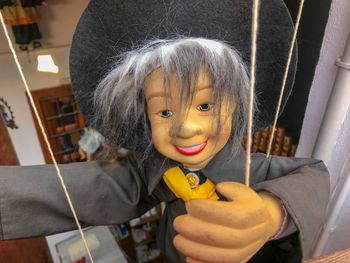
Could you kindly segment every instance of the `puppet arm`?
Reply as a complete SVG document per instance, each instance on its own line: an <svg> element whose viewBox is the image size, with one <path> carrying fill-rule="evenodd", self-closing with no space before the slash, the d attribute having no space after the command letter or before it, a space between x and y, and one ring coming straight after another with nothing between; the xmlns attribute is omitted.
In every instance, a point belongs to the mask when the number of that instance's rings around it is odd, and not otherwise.
<svg viewBox="0 0 350 263"><path fill-rule="evenodd" d="M52 165L43 165L39 166L0 166L0 239L12 239L47 235L71 230L76 228L70 209L56 173ZM94 225L106 225L119 223L127 221L142 214L158 203L155 197L148 196L147 191L135 167L131 164L124 166L119 164L106 162L85 162L64 165L60 165L63 176L79 219L83 227Z"/></svg>
<svg viewBox="0 0 350 263"><path fill-rule="evenodd" d="M267 176L267 180L259 183L252 187L257 191L266 191L271 193L279 198L287 211L289 216L292 220L291 224L286 232L299 231L299 242L301 246L303 259L307 259L311 257L320 233L326 218L327 207L329 202L330 182L329 174L325 166L322 161L310 159L295 158L271 157Z"/></svg>
<svg viewBox="0 0 350 263"><path fill-rule="evenodd" d="M180 216L174 220L174 226L179 235L174 239L174 246L187 257L189 262L245 262L259 250L263 244L276 234L281 225L282 216L280 202L282 202L288 213L295 223L293 231L299 230L299 238L304 259L311 256L313 246L320 232L326 213L329 189L329 176L321 161L307 159L273 158L263 160L256 173L257 177L263 176L265 181L253 186L258 193L241 184L227 183L217 184L217 190L226 197L229 201L191 200L187 205L187 215Z"/></svg>

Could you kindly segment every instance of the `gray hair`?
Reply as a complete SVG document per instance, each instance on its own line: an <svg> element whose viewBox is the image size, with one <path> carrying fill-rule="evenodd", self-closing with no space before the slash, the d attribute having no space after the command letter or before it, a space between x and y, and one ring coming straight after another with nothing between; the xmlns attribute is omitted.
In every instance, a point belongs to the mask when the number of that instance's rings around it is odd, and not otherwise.
<svg viewBox="0 0 350 263"><path fill-rule="evenodd" d="M113 68L98 85L94 95L94 105L96 112L95 116L98 121L98 130L102 132L111 143L130 149L142 151L146 156L153 152L151 140L151 132L146 109L146 101L144 93L144 82L148 75L154 70L161 67L163 71L164 85L166 92L171 74L175 74L179 84L180 92L180 101L191 103L200 70L204 68L209 75L212 81L214 105L220 105L224 99L229 101L232 108L236 105L232 123L232 134L230 138L232 157L240 151L242 140L246 130L246 116L248 104L248 91L249 79L245 65L237 51L222 41L199 38L176 38L172 39L151 41L139 48L122 54ZM221 127L220 118L217 118L218 134ZM215 114L220 114L220 107L215 107Z"/></svg>

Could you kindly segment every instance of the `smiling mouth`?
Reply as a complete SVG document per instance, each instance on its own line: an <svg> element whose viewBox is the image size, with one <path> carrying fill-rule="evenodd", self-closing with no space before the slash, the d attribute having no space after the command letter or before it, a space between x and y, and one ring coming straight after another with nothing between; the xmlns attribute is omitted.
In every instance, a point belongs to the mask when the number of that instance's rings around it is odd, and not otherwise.
<svg viewBox="0 0 350 263"><path fill-rule="evenodd" d="M202 143L194 146L184 147L174 145L178 152L180 152L181 154L188 155L194 155L199 153L206 147L207 143L207 141L206 141Z"/></svg>

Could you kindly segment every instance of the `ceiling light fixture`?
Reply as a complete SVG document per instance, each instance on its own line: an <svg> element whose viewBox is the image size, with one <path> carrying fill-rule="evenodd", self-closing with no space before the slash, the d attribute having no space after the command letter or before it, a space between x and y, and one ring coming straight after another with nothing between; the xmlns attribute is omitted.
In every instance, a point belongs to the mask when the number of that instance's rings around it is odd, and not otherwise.
<svg viewBox="0 0 350 263"><path fill-rule="evenodd" d="M37 55L39 56L37 57L38 63L37 70L41 72L58 73L59 71L59 69L57 65L56 66L51 55Z"/></svg>

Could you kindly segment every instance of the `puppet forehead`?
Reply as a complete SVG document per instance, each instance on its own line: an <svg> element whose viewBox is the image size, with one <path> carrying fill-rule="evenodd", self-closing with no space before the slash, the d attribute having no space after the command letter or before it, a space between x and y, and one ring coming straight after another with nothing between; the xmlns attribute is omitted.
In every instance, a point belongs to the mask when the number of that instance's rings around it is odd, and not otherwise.
<svg viewBox="0 0 350 263"><path fill-rule="evenodd" d="M115 63L121 53L126 51L130 51L145 41L153 39L166 39L181 35L185 37L200 37L223 40L238 50L248 65L250 56L251 0L222 0L218 1L208 0L150 0L146 1L140 0L131 1L113 0L91 0L79 22L72 43L70 62L70 69L73 89L81 109L89 122L94 116L94 110L91 106L91 98L98 84ZM257 78L256 93L260 110L256 118L256 129L263 127L272 121L282 80L284 68L286 63L293 28L289 13L282 0L265 0L261 3L260 10L257 62ZM291 68L289 74L283 104L284 105L290 93L294 79L296 60L296 54L294 54Z"/></svg>
<svg viewBox="0 0 350 263"><path fill-rule="evenodd" d="M160 67L152 71L147 77L145 81L144 90L146 101L150 101L149 100L154 97L160 98L158 97L168 98L173 99L171 98L175 96L179 97L181 84L179 79L175 73L170 74L169 79L169 86L167 89L165 86L164 76L163 69ZM209 90L211 93L213 88L212 81L210 74L204 68L200 68L197 80L193 83L194 85L193 90L190 92L195 93L202 90Z"/></svg>

